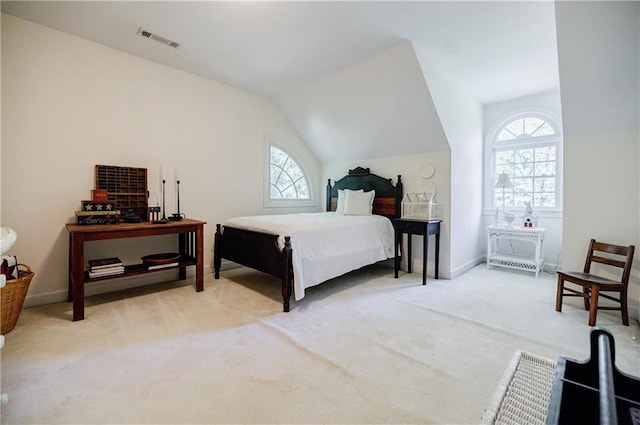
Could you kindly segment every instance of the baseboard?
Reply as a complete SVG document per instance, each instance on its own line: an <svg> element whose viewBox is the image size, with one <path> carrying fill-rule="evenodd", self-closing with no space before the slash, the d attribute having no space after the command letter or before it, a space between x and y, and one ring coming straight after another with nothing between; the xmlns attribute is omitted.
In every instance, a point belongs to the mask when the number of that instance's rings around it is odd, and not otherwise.
<svg viewBox="0 0 640 425"><path fill-rule="evenodd" d="M440 265L439 274L439 279L446 279L448 280L453 279L465 273L477 265L484 262L484 256L480 256L474 259L473 259L451 271L450 273L445 270L444 271ZM412 268L414 272L422 272L423 262L421 258L413 258ZM432 261L429 261L427 265L427 272L429 276L434 276L435 272L435 266ZM406 263L402 265L406 268Z"/></svg>
<svg viewBox="0 0 640 425"><path fill-rule="evenodd" d="M449 279L454 279L462 275L479 264L486 262L486 256L480 256L473 259L451 271Z"/></svg>

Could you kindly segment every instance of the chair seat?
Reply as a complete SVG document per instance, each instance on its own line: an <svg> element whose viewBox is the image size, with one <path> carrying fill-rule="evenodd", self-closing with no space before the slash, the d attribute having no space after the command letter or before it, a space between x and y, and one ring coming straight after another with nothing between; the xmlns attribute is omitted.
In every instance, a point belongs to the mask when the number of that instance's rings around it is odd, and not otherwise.
<svg viewBox="0 0 640 425"><path fill-rule="evenodd" d="M575 280L578 281L588 281L600 285L602 289L606 289L610 286L612 290L618 288L623 284L621 282L609 279L599 276L587 273L579 272L557 272L560 274L564 275L565 279L571 281Z"/></svg>

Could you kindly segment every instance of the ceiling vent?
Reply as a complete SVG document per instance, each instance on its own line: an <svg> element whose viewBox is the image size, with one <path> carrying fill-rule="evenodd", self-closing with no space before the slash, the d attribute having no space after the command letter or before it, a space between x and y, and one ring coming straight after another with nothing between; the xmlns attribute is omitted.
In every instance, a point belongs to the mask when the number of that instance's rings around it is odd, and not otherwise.
<svg viewBox="0 0 640 425"><path fill-rule="evenodd" d="M137 35L151 39L157 41L174 48L178 48L180 45L180 43L173 41L161 36L155 34L149 31L142 28L138 28Z"/></svg>

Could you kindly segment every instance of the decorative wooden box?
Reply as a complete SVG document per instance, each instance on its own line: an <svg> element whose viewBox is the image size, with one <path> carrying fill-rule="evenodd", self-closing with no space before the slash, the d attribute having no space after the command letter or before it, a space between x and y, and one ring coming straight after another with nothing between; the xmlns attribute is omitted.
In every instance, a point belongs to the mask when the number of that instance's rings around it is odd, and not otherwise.
<svg viewBox="0 0 640 425"><path fill-rule="evenodd" d="M78 225L84 225L107 224L118 224L120 220L120 211L116 210L114 211L76 211L75 213Z"/></svg>
<svg viewBox="0 0 640 425"><path fill-rule="evenodd" d="M115 202L115 209L119 210L125 220L131 217L139 217L140 221L148 221L147 209L148 203L147 168L142 168L126 167L103 165L95 165L95 189L106 189L108 202Z"/></svg>
<svg viewBox="0 0 640 425"><path fill-rule="evenodd" d="M105 201L101 201L95 202L97 201L81 200L82 207L81 211L109 211L113 212L117 209L115 206L115 202Z"/></svg>
<svg viewBox="0 0 640 425"><path fill-rule="evenodd" d="M92 192L92 201L97 202L105 202L108 200L107 195L107 191L103 189L94 189L90 192Z"/></svg>

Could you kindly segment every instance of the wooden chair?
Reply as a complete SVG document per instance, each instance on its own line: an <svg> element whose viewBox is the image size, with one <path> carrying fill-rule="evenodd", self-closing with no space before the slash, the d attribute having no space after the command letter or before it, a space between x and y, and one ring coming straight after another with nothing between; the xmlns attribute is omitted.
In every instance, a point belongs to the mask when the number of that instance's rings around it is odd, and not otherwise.
<svg viewBox="0 0 640 425"><path fill-rule="evenodd" d="M584 298L585 310L589 310L589 326L595 326L597 310L620 310L623 324L629 326L627 299L627 292L635 247L634 245L622 246L599 242L591 238L583 272L559 271L556 302L556 311L561 312L563 296L580 296ZM596 275L590 273L593 261L622 269L622 275L620 280L613 280ZM599 296L620 303L620 307L614 306L598 306ZM565 281L581 286L583 291L565 287ZM619 294L619 298L606 294L602 292L614 292ZM603 252L611 255L604 257L596 253Z"/></svg>

